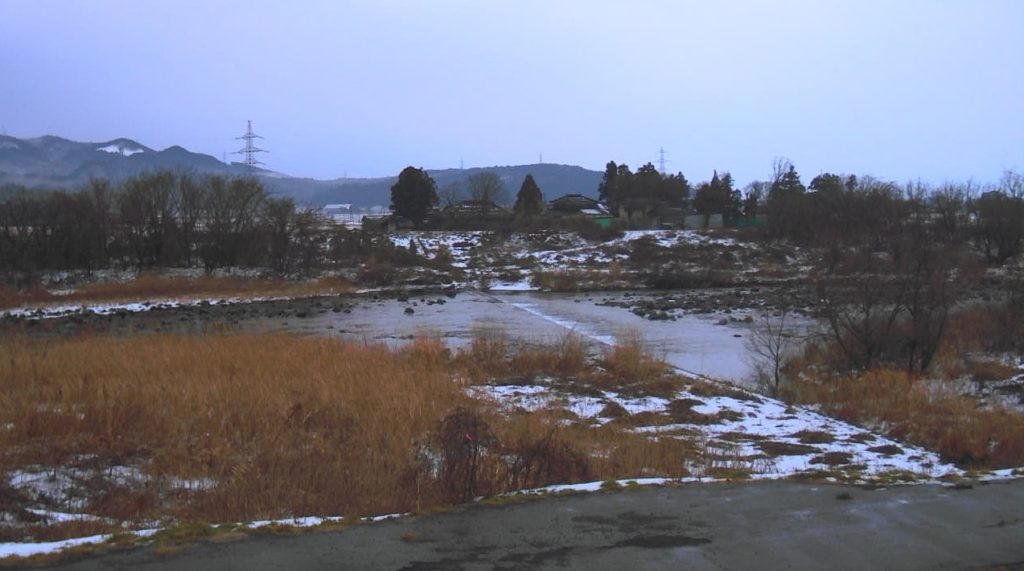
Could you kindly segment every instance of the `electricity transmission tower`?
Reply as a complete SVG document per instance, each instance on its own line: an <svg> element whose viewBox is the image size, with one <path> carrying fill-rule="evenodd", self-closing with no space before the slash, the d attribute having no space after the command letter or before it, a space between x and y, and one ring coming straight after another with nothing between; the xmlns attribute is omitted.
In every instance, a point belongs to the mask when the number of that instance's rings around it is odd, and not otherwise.
<svg viewBox="0 0 1024 571"><path fill-rule="evenodd" d="M240 154L244 156L243 164L245 165L250 173L256 165L261 165L265 164L256 159L256 153L265 152L269 152L262 149L257 148L254 143L255 139L263 139L263 137L255 134L252 129L251 120L247 121L247 130L244 135L236 138L245 141L245 146L241 149L231 154Z"/></svg>
<svg viewBox="0 0 1024 571"><path fill-rule="evenodd" d="M659 171L662 176L665 176L666 172L665 167L666 162L670 162L665 157L666 152L662 146L659 150Z"/></svg>

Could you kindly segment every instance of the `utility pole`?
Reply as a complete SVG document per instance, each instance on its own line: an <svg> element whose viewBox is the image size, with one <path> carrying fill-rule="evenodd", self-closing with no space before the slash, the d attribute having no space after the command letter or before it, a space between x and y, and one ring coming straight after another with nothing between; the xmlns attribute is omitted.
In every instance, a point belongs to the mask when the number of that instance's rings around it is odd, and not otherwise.
<svg viewBox="0 0 1024 571"><path fill-rule="evenodd" d="M247 132L242 136L235 138L245 141L245 146L241 149L231 154L240 154L244 156L243 164L247 167L249 173L252 173L253 169L256 165L260 165L265 164L256 159L256 153L263 152L269 152L262 149L257 148L254 143L255 139L263 139L263 137L255 134L252 129L251 120L247 120Z"/></svg>

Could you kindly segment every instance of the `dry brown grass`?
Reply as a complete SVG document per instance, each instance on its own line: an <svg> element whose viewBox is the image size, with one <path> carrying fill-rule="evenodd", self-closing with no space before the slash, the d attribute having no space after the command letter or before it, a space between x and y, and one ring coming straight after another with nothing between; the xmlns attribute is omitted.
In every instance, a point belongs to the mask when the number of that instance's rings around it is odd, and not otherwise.
<svg viewBox="0 0 1024 571"><path fill-rule="evenodd" d="M582 338L578 334L568 333L552 344L543 346L527 345L519 348L509 360L510 373L517 376L530 377L545 375L567 378L577 378L583 375L588 369L588 360L586 348Z"/></svg>
<svg viewBox="0 0 1024 571"><path fill-rule="evenodd" d="M146 475L143 483L122 485L100 481L90 493L86 512L128 522L159 520L239 521L310 514L378 514L423 509L513 489L587 480L684 475L684 459L696 453L689 441L669 438L655 439L618 426L566 424L564 410L504 413L487 402L469 398L464 386L466 361L509 376L547 371L590 378L597 374L578 339L566 338L545 356L535 346L519 354L494 338L453 356L438 338L419 338L402 350L284 334L183 336L157 334L138 338L92 337L5 340L0 346L0 447L0 471L65 466L134 466ZM210 480L214 486L187 490L172 484L179 480Z"/></svg>
<svg viewBox="0 0 1024 571"><path fill-rule="evenodd" d="M0 309L25 306L40 307L51 305L76 304L90 302L126 302L155 300L177 300L220 297L247 298L285 296L296 297L323 294L349 293L354 289L350 281L340 278L325 278L300 282L280 280L234 278L206 276L195 278L170 278L148 273L130 282L111 282L88 285L66 295L54 295L44 288L37 286L27 290L17 290L0 285Z"/></svg>
<svg viewBox="0 0 1024 571"><path fill-rule="evenodd" d="M154 483L177 478L210 478L219 483L212 491L193 493L171 509L172 516L233 520L307 513L377 513L402 510L409 499L402 497L399 477L414 461L411 443L429 432L450 409L470 401L450 379L443 362L423 350L399 356L381 347L347 345L329 340L274 335L196 337L156 336L135 339L93 338L62 342L14 341L0 347L0 375L6 389L0 401L0 418L11 427L2 433L6 465L60 465L91 453L114 463L144 459L146 471ZM121 493L91 506L100 514L126 519L149 517L164 508L152 487L137 499Z"/></svg>
<svg viewBox="0 0 1024 571"><path fill-rule="evenodd" d="M610 272L600 270L584 269L535 270L531 276L531 284L543 291L558 292L572 292L589 291L609 289L622 286L622 271L620 266L614 266Z"/></svg>
<svg viewBox="0 0 1024 571"><path fill-rule="evenodd" d="M542 411L520 415L504 424L500 430L503 440L513 443L521 456L529 457L532 451L540 464L561 457L563 458L549 468L557 470L581 460L585 463L587 476L574 481L636 478L654 476L677 477L686 475L685 460L696 455L693 443L686 440L667 438L656 439L612 425L594 426L565 424L557 411ZM552 449L557 454L536 454L538 445ZM574 478L555 478L554 481L572 482ZM526 482L525 488L535 486L538 482Z"/></svg>
<svg viewBox="0 0 1024 571"><path fill-rule="evenodd" d="M576 380L590 377L591 369L585 344L580 336L571 332L549 343L512 343L503 331L478 331L469 345L456 352L452 365L473 383L485 383L500 379L513 378L532 380L543 376Z"/></svg>
<svg viewBox="0 0 1024 571"><path fill-rule="evenodd" d="M852 422L877 426L893 437L906 440L938 452L945 460L968 466L999 468L1024 465L1024 414L997 406L985 406L972 397L959 394L948 381L957 379L981 382L1007 379L1017 372L997 358L980 355L1012 351L1021 344L1022 321L1018 319L1020 308L1010 304L967 308L952 315L931 367L926 374L909 374L893 366L878 366L866 372L835 373L841 369L842 356L837 346L831 343L810 344L785 366L790 383L785 396L800 402L821 404L825 412Z"/></svg>
<svg viewBox="0 0 1024 571"><path fill-rule="evenodd" d="M1019 369L996 359L968 359L966 362L967 373L972 381L977 382L985 382L1000 381L1008 379L1020 373Z"/></svg>
<svg viewBox="0 0 1024 571"><path fill-rule="evenodd" d="M636 394L649 394L668 398L674 396L683 386L683 380L674 374L670 365L663 359L654 356L648 351L640 334L633 333L621 336L615 345L607 349L599 361L604 373L595 379L602 388L615 390L629 395Z"/></svg>
<svg viewBox="0 0 1024 571"><path fill-rule="evenodd" d="M945 460L968 466L1001 468L1024 465L1024 416L1005 409L983 407L974 399L960 395L944 386L905 372L886 368L878 368L860 375L834 376L807 374L790 386L790 396L801 402L821 404L825 412L853 423L880 425L890 436L917 444L939 453Z"/></svg>

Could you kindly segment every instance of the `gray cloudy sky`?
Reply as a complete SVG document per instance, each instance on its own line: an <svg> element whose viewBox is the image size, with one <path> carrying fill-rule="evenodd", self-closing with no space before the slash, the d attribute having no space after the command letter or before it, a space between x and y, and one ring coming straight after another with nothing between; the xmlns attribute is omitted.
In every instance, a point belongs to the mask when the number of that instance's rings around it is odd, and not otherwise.
<svg viewBox="0 0 1024 571"><path fill-rule="evenodd" d="M823 171L850 172L900 181L997 180L1004 169L1024 169L1024 1L1010 0L607 1L603 0L263 1L0 0L0 130L19 137L53 134L88 142L125 136L159 149L175 144L217 156L238 149L247 118L264 138L267 167L289 174L321 178L394 175L407 164L435 168L534 163L539 159L600 170L609 159L636 166L657 160L659 146L667 149L668 170L683 171L692 182L709 179L712 169L731 171L739 184L768 176L775 157L789 157L806 180Z"/></svg>

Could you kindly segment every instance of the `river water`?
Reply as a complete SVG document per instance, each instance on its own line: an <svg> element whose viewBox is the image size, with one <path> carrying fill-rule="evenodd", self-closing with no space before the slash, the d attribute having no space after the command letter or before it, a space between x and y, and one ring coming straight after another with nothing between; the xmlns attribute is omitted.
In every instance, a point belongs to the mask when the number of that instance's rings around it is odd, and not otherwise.
<svg viewBox="0 0 1024 571"><path fill-rule="evenodd" d="M751 324L726 319L721 315L680 315L675 320L653 321L635 315L626 309L596 304L624 294L559 294L528 292L464 292L451 299L436 296L412 297L404 301L364 298L348 313L322 312L304 319L271 325L295 332L336 336L350 340L385 343L399 345L418 335L435 335L444 339L452 349L463 346L480 334L502 334L511 340L532 343L553 343L570 333L579 334L595 350L614 344L618 338L639 337L650 352L683 371L746 384L753 383L751 357L746 342Z"/></svg>

